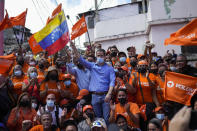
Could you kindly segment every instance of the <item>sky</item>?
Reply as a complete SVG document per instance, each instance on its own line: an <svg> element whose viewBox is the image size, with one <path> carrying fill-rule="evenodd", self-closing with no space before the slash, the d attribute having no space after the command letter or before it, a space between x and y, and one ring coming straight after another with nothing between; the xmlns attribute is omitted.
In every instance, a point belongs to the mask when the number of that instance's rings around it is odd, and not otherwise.
<svg viewBox="0 0 197 131"><path fill-rule="evenodd" d="M5 0L5 9L7 9L9 16L12 17L16 16L23 12L27 7L28 9L28 11L26 20L26 24L25 26L30 29L32 33L34 33L40 31L46 24L47 19L50 15L51 16L52 11L57 7L57 4L62 3L62 7L65 13L65 15L69 15L70 16L70 20L67 20L70 32L71 32L72 24L74 24L77 20L76 18L77 14L84 12L85 12L91 9L94 10L94 0ZM98 0L99 9L116 6L122 4L128 3L132 0Z"/></svg>

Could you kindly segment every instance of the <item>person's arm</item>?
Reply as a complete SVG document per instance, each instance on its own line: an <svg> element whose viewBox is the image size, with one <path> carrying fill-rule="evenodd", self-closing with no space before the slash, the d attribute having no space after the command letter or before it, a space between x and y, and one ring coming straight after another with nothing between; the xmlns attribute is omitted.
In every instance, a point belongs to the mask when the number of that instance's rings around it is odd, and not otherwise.
<svg viewBox="0 0 197 131"><path fill-rule="evenodd" d="M112 101L110 102L110 106L111 112L110 113L109 122L111 123L115 122L115 103L112 103Z"/></svg>
<svg viewBox="0 0 197 131"><path fill-rule="evenodd" d="M130 119L135 125L139 125L139 114L133 114L130 110L130 104L128 103L126 104L125 105L125 109L127 113L128 114Z"/></svg>
<svg viewBox="0 0 197 131"><path fill-rule="evenodd" d="M35 84L35 80L33 79L31 79L28 83L27 85L25 82L24 82L22 86L22 92L26 92L29 88L29 87L34 85ZM28 81L28 80L27 79L27 81Z"/></svg>
<svg viewBox="0 0 197 131"><path fill-rule="evenodd" d="M48 89L48 84L47 83L43 86L45 86L44 89L45 90L40 91L40 97L43 98L47 95Z"/></svg>
<svg viewBox="0 0 197 131"><path fill-rule="evenodd" d="M134 94L136 93L136 88L132 86L134 85L130 84L131 83L132 83L131 80L131 79L128 81L125 82L125 86L128 90L129 93ZM128 82L130 81L130 83Z"/></svg>
<svg viewBox="0 0 197 131"><path fill-rule="evenodd" d="M94 63L86 61L79 53L74 43L72 42L71 41L71 46L72 48L76 59L78 59L81 64L87 68L90 69L93 67Z"/></svg>
<svg viewBox="0 0 197 131"><path fill-rule="evenodd" d="M12 110L9 116L7 123L7 128L8 126L10 130L11 129L15 127L17 123L20 116L19 109L17 106L16 108L12 109Z"/></svg>
<svg viewBox="0 0 197 131"><path fill-rule="evenodd" d="M72 63L68 63L67 65L68 69L67 67L69 73L75 76L76 76L76 70L77 69L73 68Z"/></svg>
<svg viewBox="0 0 197 131"><path fill-rule="evenodd" d="M110 83L108 92L105 98L105 102L110 102L112 94L115 84L115 80L116 76L115 78L115 73L112 67L110 70Z"/></svg>

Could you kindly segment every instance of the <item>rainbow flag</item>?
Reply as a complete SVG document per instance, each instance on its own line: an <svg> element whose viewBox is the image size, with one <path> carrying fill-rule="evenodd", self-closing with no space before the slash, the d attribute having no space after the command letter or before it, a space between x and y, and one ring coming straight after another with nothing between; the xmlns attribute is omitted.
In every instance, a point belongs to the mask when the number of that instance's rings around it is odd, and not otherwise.
<svg viewBox="0 0 197 131"><path fill-rule="evenodd" d="M48 51L48 55L52 55L62 49L70 40L69 36L69 32L67 24L66 18L63 11L62 11L56 15L43 29L38 32L34 34L30 37L29 42L31 48L34 54L35 54L41 51L41 50L45 50Z"/></svg>

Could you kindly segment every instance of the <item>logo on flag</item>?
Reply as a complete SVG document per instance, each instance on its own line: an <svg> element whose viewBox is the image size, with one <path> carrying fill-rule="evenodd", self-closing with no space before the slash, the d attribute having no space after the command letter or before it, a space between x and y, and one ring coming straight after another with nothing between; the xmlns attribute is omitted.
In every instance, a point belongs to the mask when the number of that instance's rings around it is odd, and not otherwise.
<svg viewBox="0 0 197 131"><path fill-rule="evenodd" d="M174 87L174 82L172 81L168 81L167 83L167 87L171 88Z"/></svg>

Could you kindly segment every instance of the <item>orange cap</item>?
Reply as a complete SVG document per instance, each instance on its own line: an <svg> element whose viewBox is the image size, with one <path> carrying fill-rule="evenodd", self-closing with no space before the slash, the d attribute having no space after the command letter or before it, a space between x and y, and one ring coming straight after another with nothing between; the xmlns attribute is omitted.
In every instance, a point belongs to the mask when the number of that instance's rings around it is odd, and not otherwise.
<svg viewBox="0 0 197 131"><path fill-rule="evenodd" d="M148 62L144 60L140 60L138 63L138 65L148 65Z"/></svg>
<svg viewBox="0 0 197 131"><path fill-rule="evenodd" d="M137 59L139 59L143 56L145 55L141 54L138 54Z"/></svg>
<svg viewBox="0 0 197 131"><path fill-rule="evenodd" d="M64 100L63 98L60 102L60 106L62 106L66 104L68 104L69 100L68 100L64 98Z"/></svg>
<svg viewBox="0 0 197 131"><path fill-rule="evenodd" d="M89 93L90 92L86 89L82 89L82 91L81 89L78 96L79 97L75 98L79 100L82 99L82 97L88 95Z"/></svg>
<svg viewBox="0 0 197 131"><path fill-rule="evenodd" d="M121 70L122 69L125 71L129 71L128 67L125 66L121 66Z"/></svg>
<svg viewBox="0 0 197 131"><path fill-rule="evenodd" d="M164 109L160 106L156 108L155 107L155 112L157 112L161 110L162 109Z"/></svg>
<svg viewBox="0 0 197 131"><path fill-rule="evenodd" d="M92 109L94 108L90 105L85 105L83 108L83 112L84 112L88 109Z"/></svg>

